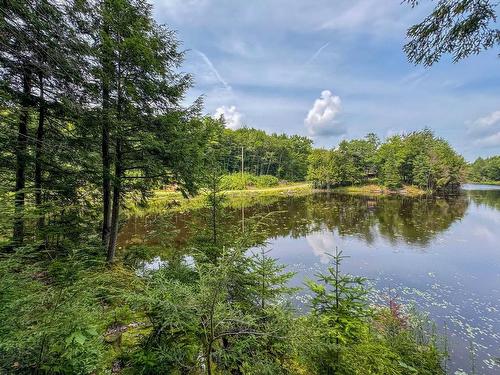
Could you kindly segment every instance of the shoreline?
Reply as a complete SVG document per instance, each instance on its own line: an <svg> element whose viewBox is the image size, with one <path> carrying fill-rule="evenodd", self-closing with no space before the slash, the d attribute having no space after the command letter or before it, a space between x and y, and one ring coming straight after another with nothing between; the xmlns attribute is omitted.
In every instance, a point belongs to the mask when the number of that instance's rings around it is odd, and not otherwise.
<svg viewBox="0 0 500 375"><path fill-rule="evenodd" d="M250 188L243 190L223 190L218 193L225 196L225 204L229 206L250 206L260 201L273 200L284 197L301 196L313 194L315 192L310 183L304 182L284 184L278 186L265 188ZM133 203L131 203L129 211L131 215L140 215L154 213L160 213L165 211L174 212L181 212L201 208L206 206L205 199L207 195L205 191L201 190L198 194L192 197L186 198L178 191L160 190L154 192L154 197L150 199L149 203L147 207L140 207Z"/></svg>
<svg viewBox="0 0 500 375"><path fill-rule="evenodd" d="M380 185L374 184L366 184L364 185L358 185L338 187L331 189L330 191L344 194L362 196L375 197L373 196L380 197L398 196L409 197L418 197L430 194L426 191L421 189L415 186L409 185L405 185L399 189L395 190L392 190ZM327 192L329 190L322 190Z"/></svg>
<svg viewBox="0 0 500 375"><path fill-rule="evenodd" d="M500 181L487 181L483 182L477 181L467 181L466 184L484 185L499 186L500 186Z"/></svg>
<svg viewBox="0 0 500 375"><path fill-rule="evenodd" d="M277 199L284 197L304 196L319 193L331 193L351 195L371 197L384 197L397 196L414 198L430 194L429 193L414 186L404 186L397 190L390 190L380 185L372 184L338 187L333 188L329 190L321 189L314 189L311 183L307 182L298 182L265 188L250 188L243 190L226 190L219 192L225 196L227 206L239 207L243 206L247 207L259 203L271 203ZM156 190L147 207L141 207L131 202L129 210L130 215L140 215L165 212L182 212L201 208L205 206L206 193L202 190L195 196L188 198L183 197L180 192L171 190Z"/></svg>

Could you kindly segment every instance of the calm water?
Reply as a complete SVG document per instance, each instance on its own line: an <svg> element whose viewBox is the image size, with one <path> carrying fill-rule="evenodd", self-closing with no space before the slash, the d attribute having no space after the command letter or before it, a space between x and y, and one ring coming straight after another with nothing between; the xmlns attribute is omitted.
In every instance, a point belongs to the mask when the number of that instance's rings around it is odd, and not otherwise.
<svg viewBox="0 0 500 375"><path fill-rule="evenodd" d="M476 354L477 374L500 374L500 366L494 362L500 355L500 187L466 184L460 196L444 198L382 198L378 199L331 194L318 194L305 197L288 197L270 199L266 202L242 203L226 210L223 218L221 240L228 240L244 232L248 234L260 222L259 230L254 235L256 243L265 243L271 255L297 273L291 284L302 287L304 278L314 278L314 274L327 268L329 260L328 254L337 247L350 257L343 264L344 271L369 278L375 289L374 298L383 304L385 296L390 295L405 303L415 303L419 310L427 312L437 324L440 332L447 331L452 352L451 370L469 370L471 366L471 347ZM184 255L205 235L208 213L202 210L192 213L182 213L169 217L136 218L129 221L121 233L120 244L127 249L134 249L133 244L147 244L150 252L127 250L126 256L142 260L143 267L155 268L173 254ZM305 291L297 295L296 305L300 308L308 298Z"/></svg>

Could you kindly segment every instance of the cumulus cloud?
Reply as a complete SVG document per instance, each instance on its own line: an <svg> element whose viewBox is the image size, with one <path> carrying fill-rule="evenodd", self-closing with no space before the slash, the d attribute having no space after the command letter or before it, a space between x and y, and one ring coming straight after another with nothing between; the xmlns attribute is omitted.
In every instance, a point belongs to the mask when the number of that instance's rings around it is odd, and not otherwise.
<svg viewBox="0 0 500 375"><path fill-rule="evenodd" d="M307 243L308 243L314 255L320 258L320 263L327 264L331 260L328 254L335 248L336 242L334 236L331 232L323 232L314 232L306 236Z"/></svg>
<svg viewBox="0 0 500 375"><path fill-rule="evenodd" d="M474 139L474 144L478 146L487 147L500 147L500 111L495 111L486 116L479 118L470 124L468 128L468 135Z"/></svg>
<svg viewBox="0 0 500 375"><path fill-rule="evenodd" d="M341 112L341 100L339 96L334 96L328 89L321 92L320 98L316 99L312 107L309 111L304 121L304 123L308 130L311 136L326 136L341 135L346 131L344 129L336 120L337 115Z"/></svg>
<svg viewBox="0 0 500 375"><path fill-rule="evenodd" d="M224 119L226 127L234 130L242 127L242 114L238 111L234 105L229 107L225 106L218 107L212 117L218 119L222 116Z"/></svg>

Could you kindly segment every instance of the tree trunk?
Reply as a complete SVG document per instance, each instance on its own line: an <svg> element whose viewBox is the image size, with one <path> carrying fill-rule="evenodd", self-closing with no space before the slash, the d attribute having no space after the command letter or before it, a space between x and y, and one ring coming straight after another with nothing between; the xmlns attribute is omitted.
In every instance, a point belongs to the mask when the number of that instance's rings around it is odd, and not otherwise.
<svg viewBox="0 0 500 375"><path fill-rule="evenodd" d="M339 273L340 275L339 268L339 256L338 249L336 246L335 251L335 300L336 312L337 316L336 321L337 328L339 323L339 301L340 297L339 292ZM337 332L335 340L336 342L336 347L335 352L336 362L334 370L334 374L336 374L339 367L340 358L339 353L340 355L339 348L339 336Z"/></svg>
<svg viewBox="0 0 500 375"><path fill-rule="evenodd" d="M29 112L31 89L31 72L27 67L23 71L22 81L23 79L23 95L21 101L22 108L19 120L18 135L16 149L16 171L15 194L15 213L13 229L13 242L14 246L22 245L24 238L24 216L25 194L24 190L26 181L26 175L27 140L28 132Z"/></svg>
<svg viewBox="0 0 500 375"><path fill-rule="evenodd" d="M216 218L217 210L217 182L216 180L217 176L215 176L215 171L214 174L213 178L212 195L212 208L211 206L212 212L212 241L215 246L217 243L217 216Z"/></svg>
<svg viewBox="0 0 500 375"><path fill-rule="evenodd" d="M116 149L115 172L113 187L112 211L111 218L111 223L108 249L107 254L107 259L108 263L112 263L114 261L117 239L119 223L119 218L121 199L122 188L121 184L122 172L122 159L121 140L122 139L118 138L116 144Z"/></svg>
<svg viewBox="0 0 500 375"><path fill-rule="evenodd" d="M35 178L34 182L35 190L35 203L38 210L38 219L37 228L39 231L43 229L44 225L44 215L41 211L42 199L43 201L42 192L42 165L43 149L45 117L46 111L44 99L44 79L41 73L39 75L40 94L39 99L39 115L37 132L36 137L35 162Z"/></svg>
<svg viewBox="0 0 500 375"><path fill-rule="evenodd" d="M111 117L110 113L111 105L110 96L111 88L111 84L115 71L113 63L113 50L104 43L101 47L103 56L101 62L103 74L102 79L102 106L103 112L101 149L102 163L102 225L101 236L103 247L107 249L109 245L111 226L111 167L110 144ZM103 27L102 32L109 37L110 32L109 27L106 23Z"/></svg>
<svg viewBox="0 0 500 375"><path fill-rule="evenodd" d="M102 142L101 146L102 158L102 193L103 219L101 236L103 245L105 248L109 246L111 221L111 172L110 174L111 163L109 150L110 146L110 125L109 106L110 108L109 99L109 85L106 81L103 85L102 93L103 97L103 103L104 117L102 125Z"/></svg>
<svg viewBox="0 0 500 375"><path fill-rule="evenodd" d="M210 341L208 345L207 353L206 355L207 373L208 375L212 375L212 362L211 358L212 354L212 341Z"/></svg>
<svg viewBox="0 0 500 375"><path fill-rule="evenodd" d="M120 208L122 189L123 158L122 147L122 135L119 128L116 135L115 158L115 170L113 182L113 193L112 204L111 221L109 241L107 255L107 262L111 264L114 260L118 233ZM117 126L121 128L122 112L122 88L121 83L122 75L120 55L118 55L117 70L117 100L116 104L117 120Z"/></svg>

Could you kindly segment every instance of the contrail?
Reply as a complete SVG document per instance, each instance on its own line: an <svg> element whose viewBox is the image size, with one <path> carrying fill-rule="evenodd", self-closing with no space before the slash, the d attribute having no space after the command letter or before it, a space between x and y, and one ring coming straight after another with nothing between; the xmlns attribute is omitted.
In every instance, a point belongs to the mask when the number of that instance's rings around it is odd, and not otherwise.
<svg viewBox="0 0 500 375"><path fill-rule="evenodd" d="M324 49L328 46L330 42L327 42L317 50L305 64L306 65L310 64L313 61L319 56Z"/></svg>
<svg viewBox="0 0 500 375"><path fill-rule="evenodd" d="M198 50L195 50L201 57L216 77L221 84L228 90L231 90L231 86L223 79L213 64L207 56L202 52Z"/></svg>

